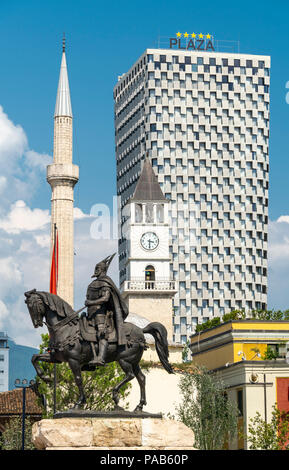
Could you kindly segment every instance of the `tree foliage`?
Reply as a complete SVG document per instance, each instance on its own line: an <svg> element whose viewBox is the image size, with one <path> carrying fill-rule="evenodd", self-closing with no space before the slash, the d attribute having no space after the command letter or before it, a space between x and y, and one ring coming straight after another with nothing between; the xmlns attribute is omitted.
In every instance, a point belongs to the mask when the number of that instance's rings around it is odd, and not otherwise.
<svg viewBox="0 0 289 470"><path fill-rule="evenodd" d="M22 450L22 418L18 417L12 417L7 424L0 438L0 446L1 450ZM31 450L35 449L35 448L32 442L32 424L33 424L29 418L25 418L25 450Z"/></svg>
<svg viewBox="0 0 289 470"><path fill-rule="evenodd" d="M115 407L112 397L112 389L124 378L125 374L117 363L115 362L106 365L105 367L98 367L92 372L83 372L82 375L84 390L86 396L87 402L83 408L93 410L111 410ZM56 396L57 411L63 411L72 407L77 400L78 394L78 389L76 385L72 371L66 363L56 364L56 375L57 379ZM48 385L37 377L38 391L41 395L44 395L47 403L46 410L46 416L49 417L53 414L53 390L54 364L42 362L40 366L45 375L49 376L51 381ZM42 343L40 346L40 353L42 353L48 348L49 334L42 335ZM131 384L126 384L121 389L119 393L121 399L125 399L128 395Z"/></svg>
<svg viewBox="0 0 289 470"><path fill-rule="evenodd" d="M234 310L226 315L225 313L222 317L215 317L210 319L203 323L196 326L196 333L210 329L219 325L226 322L236 320L252 320L275 321L289 321L289 310L282 311L280 310L253 310L249 312L245 312L244 310Z"/></svg>
<svg viewBox="0 0 289 470"><path fill-rule="evenodd" d="M208 372L205 368L201 367L195 369L192 373L184 373L181 378L179 386L182 399L181 403L177 408L177 418L194 431L195 439L195 448L202 450L219 450L224 448L225 444L229 439L233 438L237 431L237 407L227 399L224 384L212 374Z"/></svg>
<svg viewBox="0 0 289 470"><path fill-rule="evenodd" d="M264 353L262 357L262 360L276 360L279 356L278 348L277 350L273 349L270 345L267 345L266 350L265 349Z"/></svg>
<svg viewBox="0 0 289 470"><path fill-rule="evenodd" d="M261 416L260 412L257 412L254 418L250 418L247 435L243 436L245 439L250 450L289 450L289 417L287 413L279 410L275 404L272 409L272 416L270 422L266 422Z"/></svg>

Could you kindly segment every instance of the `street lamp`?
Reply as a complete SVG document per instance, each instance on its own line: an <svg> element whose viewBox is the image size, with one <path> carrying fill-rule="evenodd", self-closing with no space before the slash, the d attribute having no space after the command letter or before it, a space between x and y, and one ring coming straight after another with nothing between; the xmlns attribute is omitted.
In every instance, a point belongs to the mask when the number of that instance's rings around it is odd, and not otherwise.
<svg viewBox="0 0 289 470"><path fill-rule="evenodd" d="M22 450L25 450L25 418L26 398L26 389L32 386L35 382L34 380L30 380L29 384L28 385L28 381L25 377L22 381L18 378L17 378L14 383L17 388L22 388Z"/></svg>

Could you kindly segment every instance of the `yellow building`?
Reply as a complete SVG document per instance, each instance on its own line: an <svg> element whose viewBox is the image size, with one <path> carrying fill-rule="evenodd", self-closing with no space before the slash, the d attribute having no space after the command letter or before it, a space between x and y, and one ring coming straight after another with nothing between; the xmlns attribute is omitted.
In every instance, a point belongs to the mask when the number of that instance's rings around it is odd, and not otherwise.
<svg viewBox="0 0 289 470"><path fill-rule="evenodd" d="M289 321L272 321L250 320L234 320L195 334L191 338L191 345L192 359L195 364L202 365L211 370L230 364L245 360L249 361L254 360L262 360L268 345L272 350L279 351L280 357L285 357L287 351L286 342L289 347Z"/></svg>
<svg viewBox="0 0 289 470"><path fill-rule="evenodd" d="M195 334L191 338L191 347L193 363L204 366L215 374L225 385L228 398L237 404L239 412L239 429L246 435L249 429L250 419L255 417L258 411L266 422L270 421L273 407L276 403L279 409L289 413L289 365L285 359L289 345L289 321L281 321L235 320L227 322L211 329ZM229 449L245 449L249 448L245 439L239 437L229 444ZM264 355L268 346L279 355L276 360L264 360Z"/></svg>

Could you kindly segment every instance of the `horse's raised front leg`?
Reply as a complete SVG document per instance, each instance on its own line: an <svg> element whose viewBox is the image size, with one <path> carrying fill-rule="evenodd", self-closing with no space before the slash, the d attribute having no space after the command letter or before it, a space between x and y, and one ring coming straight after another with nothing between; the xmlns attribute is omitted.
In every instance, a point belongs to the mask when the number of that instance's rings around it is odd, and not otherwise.
<svg viewBox="0 0 289 470"><path fill-rule="evenodd" d="M70 367L73 373L75 380L75 382L78 388L79 392L79 397L73 408L81 408L86 402L86 398L84 393L82 377L81 372L81 367L79 361L75 359L71 358L68 361Z"/></svg>
<svg viewBox="0 0 289 470"><path fill-rule="evenodd" d="M45 362L52 363L54 362L51 357L50 353L45 353L41 354L34 354L32 357L31 361L34 367L39 378L45 382L48 383L52 381L52 378L47 375L44 374L43 370L39 367L39 362Z"/></svg>

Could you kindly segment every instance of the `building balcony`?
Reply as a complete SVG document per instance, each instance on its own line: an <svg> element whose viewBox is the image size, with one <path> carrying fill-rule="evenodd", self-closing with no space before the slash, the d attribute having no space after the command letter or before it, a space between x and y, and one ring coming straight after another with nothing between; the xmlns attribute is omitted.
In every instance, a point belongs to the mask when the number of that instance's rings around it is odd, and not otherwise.
<svg viewBox="0 0 289 470"><path fill-rule="evenodd" d="M146 293L153 292L176 293L176 281L168 279L159 279L151 281L147 281L142 278L134 278L124 282L123 289L123 293L125 294L129 292L139 293L146 292Z"/></svg>

